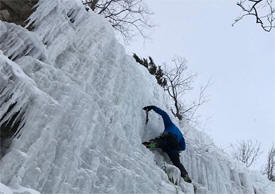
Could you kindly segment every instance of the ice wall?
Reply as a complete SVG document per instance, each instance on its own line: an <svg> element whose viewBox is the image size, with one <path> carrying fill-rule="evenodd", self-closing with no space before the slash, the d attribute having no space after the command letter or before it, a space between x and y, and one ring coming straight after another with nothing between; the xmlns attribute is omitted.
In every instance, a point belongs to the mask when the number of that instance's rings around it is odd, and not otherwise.
<svg viewBox="0 0 275 194"><path fill-rule="evenodd" d="M143 141L160 134L163 129L162 121L156 114L150 113L150 122L145 126L145 115L141 108L149 104L155 104L165 109L167 98L155 81L142 66L136 64L132 58L126 55L124 49L115 38L112 27L104 19L84 9L79 0L40 0L36 10L30 19L30 25L34 26L34 31L30 32L19 26L0 21L0 97L13 94L11 99L1 102L6 109L15 101L17 109L10 111L11 116L16 110L24 109L24 123L17 138L13 140L11 147L0 161L0 182L16 192L26 188L45 193L183 193L271 193L275 191L274 185L258 174L253 174L238 164L234 163L231 159L215 147L206 135L190 127L183 125L182 130L186 136L188 148L181 158L194 182L194 186L180 181L179 186L173 185L168 179L167 175L161 168L165 165L177 177L177 169L165 163L169 162L162 153L157 152L153 153L140 144ZM0 118L5 112L1 107Z"/></svg>

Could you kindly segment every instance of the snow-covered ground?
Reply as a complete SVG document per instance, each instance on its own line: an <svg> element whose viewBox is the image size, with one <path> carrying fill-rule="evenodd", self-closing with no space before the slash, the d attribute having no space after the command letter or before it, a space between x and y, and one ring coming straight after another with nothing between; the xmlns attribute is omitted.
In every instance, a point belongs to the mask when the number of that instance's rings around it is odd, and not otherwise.
<svg viewBox="0 0 275 194"><path fill-rule="evenodd" d="M30 32L19 26L0 21L0 119L8 109L10 105L17 102L14 109L4 118L8 119L19 110L24 110L24 120L25 124L6 155L0 161L0 193L137 193L194 193L198 194L247 193L275 193L275 185L257 172L250 172L240 164L235 162L227 155L217 148L208 136L184 124L179 124L187 140L187 150L181 154L181 160L192 178L194 185L185 183L179 177L179 170L171 165L166 155L158 151L151 152L140 143L160 134L163 129L162 119L154 113L149 114L149 123L145 126L145 114L141 107L153 104L167 110L167 97L154 79L142 66L135 63L131 56L126 55L124 49L116 40L112 27L101 17L85 10L80 0L40 0L38 8L32 16L30 23L34 22L35 30ZM177 185L171 183L167 175L175 181Z"/></svg>

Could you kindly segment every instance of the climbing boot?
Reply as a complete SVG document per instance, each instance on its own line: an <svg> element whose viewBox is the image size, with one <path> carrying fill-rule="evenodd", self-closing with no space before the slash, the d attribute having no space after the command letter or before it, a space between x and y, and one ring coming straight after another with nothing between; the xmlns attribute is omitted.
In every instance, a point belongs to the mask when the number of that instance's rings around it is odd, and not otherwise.
<svg viewBox="0 0 275 194"><path fill-rule="evenodd" d="M183 178L185 182L192 183L192 181L188 175L187 173Z"/></svg>
<svg viewBox="0 0 275 194"><path fill-rule="evenodd" d="M143 142L142 144L148 148L156 148L157 146L157 144L153 142Z"/></svg>

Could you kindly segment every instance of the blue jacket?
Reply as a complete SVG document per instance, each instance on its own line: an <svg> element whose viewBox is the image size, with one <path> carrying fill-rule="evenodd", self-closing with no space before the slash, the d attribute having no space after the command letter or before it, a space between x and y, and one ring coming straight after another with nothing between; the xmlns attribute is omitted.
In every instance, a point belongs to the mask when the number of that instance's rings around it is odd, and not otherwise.
<svg viewBox="0 0 275 194"><path fill-rule="evenodd" d="M164 132L169 133L176 136L179 144L183 151L186 147L185 140L181 132L178 128L171 120L169 116L166 112L155 106L154 105L152 109L154 110L154 111L162 116L164 124L165 127Z"/></svg>

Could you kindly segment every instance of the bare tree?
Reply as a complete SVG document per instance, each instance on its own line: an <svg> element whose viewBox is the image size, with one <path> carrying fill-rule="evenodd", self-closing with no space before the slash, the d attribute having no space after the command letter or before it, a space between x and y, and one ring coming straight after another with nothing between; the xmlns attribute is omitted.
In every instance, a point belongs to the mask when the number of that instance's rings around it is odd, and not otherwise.
<svg viewBox="0 0 275 194"><path fill-rule="evenodd" d="M238 145L234 146L232 144L233 150L232 154L235 159L245 164L247 166L245 167L250 167L251 165L255 163L261 153L261 144L256 141L254 142L251 140L243 140L240 142L236 144Z"/></svg>
<svg viewBox="0 0 275 194"><path fill-rule="evenodd" d="M169 64L169 71L167 65L165 65L165 70L162 69L161 66L157 66L151 56L149 60L145 58L139 58L134 52L133 57L136 61L138 63L145 67L150 73L150 74L154 75L159 85L164 88L164 89L172 99L174 104L174 110L172 107L171 110L172 114L181 121L183 118L187 121L193 121L194 116L200 106L204 104L207 101L205 96L206 90L210 84L209 80L205 86L201 87L198 100L193 102L187 106L183 102L183 95L189 91L193 89L192 84L193 80L196 75L194 74L188 74L187 71L186 61L181 57L176 57L172 59L172 64Z"/></svg>
<svg viewBox="0 0 275 194"><path fill-rule="evenodd" d="M175 110L171 109L172 114L180 120L185 119L190 121L200 106L206 102L205 93L206 90L209 85L209 81L204 87L201 88L198 101L193 101L191 105L185 105L183 102L183 95L187 93L189 91L193 89L192 84L194 78L195 78L196 74L189 74L188 76L187 71L186 60L180 57L175 57L172 61L173 68L168 71L164 71L164 77L167 81L167 84L164 89L168 92L169 96L173 99L174 105L174 109Z"/></svg>
<svg viewBox="0 0 275 194"><path fill-rule="evenodd" d="M270 150L269 150L267 159L267 163L264 170L264 174L266 174L269 180L275 181L275 147L274 144Z"/></svg>
<svg viewBox="0 0 275 194"><path fill-rule="evenodd" d="M257 24L260 24L263 30L267 32L270 32L275 26L275 12L273 0L240 0L237 4L242 10L243 14L239 17L234 20L233 26L242 19L247 16L251 16L255 18Z"/></svg>
<svg viewBox="0 0 275 194"><path fill-rule="evenodd" d="M87 5L95 12L102 15L107 18L114 28L116 30L121 34L124 40L129 40L137 31L142 37L146 38L145 30L154 26L149 22L149 16L153 14L150 12L142 0L82 0L83 4Z"/></svg>

